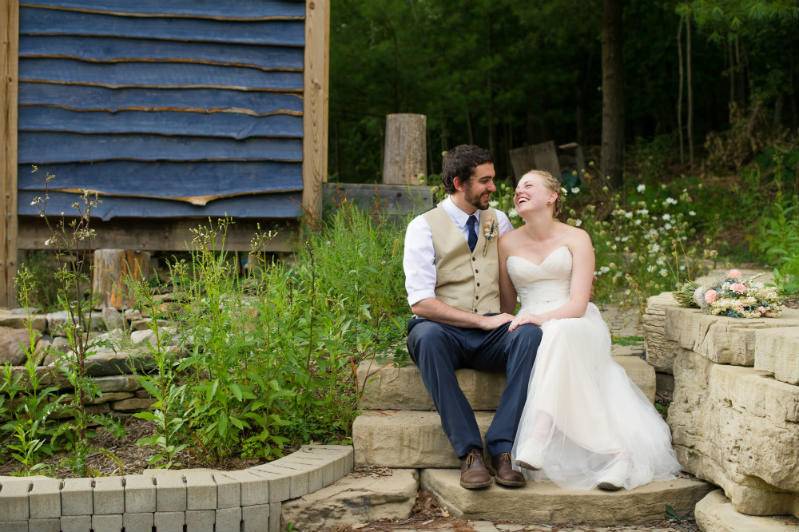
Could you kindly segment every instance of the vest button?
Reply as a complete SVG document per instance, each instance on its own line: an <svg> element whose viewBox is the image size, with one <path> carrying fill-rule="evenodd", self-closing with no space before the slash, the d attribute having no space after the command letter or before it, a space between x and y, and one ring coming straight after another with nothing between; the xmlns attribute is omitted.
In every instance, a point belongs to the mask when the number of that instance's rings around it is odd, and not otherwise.
<svg viewBox="0 0 799 532"><path fill-rule="evenodd" d="M474 257L471 258L473 259L471 260L476 261L476 258Z"/></svg>
<svg viewBox="0 0 799 532"><path fill-rule="evenodd" d="M477 308L475 308L474 307L473 312L477 313Z"/></svg>
<svg viewBox="0 0 799 532"><path fill-rule="evenodd" d="M480 285L479 281L478 283L475 284L479 287Z"/></svg>
<svg viewBox="0 0 799 532"><path fill-rule="evenodd" d="M479 270L477 269L475 269L475 274L479 273Z"/></svg>
<svg viewBox="0 0 799 532"><path fill-rule="evenodd" d="M479 298L479 296L475 296L475 300L478 300Z"/></svg>

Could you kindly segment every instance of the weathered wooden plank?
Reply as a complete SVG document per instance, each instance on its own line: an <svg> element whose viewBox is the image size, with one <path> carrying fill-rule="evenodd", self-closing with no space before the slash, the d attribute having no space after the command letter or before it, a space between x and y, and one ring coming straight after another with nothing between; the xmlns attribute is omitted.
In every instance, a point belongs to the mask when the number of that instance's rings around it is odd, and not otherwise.
<svg viewBox="0 0 799 532"><path fill-rule="evenodd" d="M223 21L191 19L149 18L135 18L31 8L21 8L20 23L21 33L25 35L72 35L106 37L122 37L179 41L235 43L259 45L295 46L300 47L304 45L304 24L302 20L251 22Z"/></svg>
<svg viewBox="0 0 799 532"><path fill-rule="evenodd" d="M260 117L228 113L203 114L196 113L123 111L117 113L101 112L78 112L52 108L26 107L19 111L19 131L32 131L69 132L92 134L103 134L136 133L162 135L200 136L239 139L258 137L281 138L302 138L302 117L279 115Z"/></svg>
<svg viewBox="0 0 799 532"><path fill-rule="evenodd" d="M322 183L327 180L328 147L329 34L330 6L328 0L306 0L306 23L305 28L307 45L305 49L304 107L303 170L304 183L303 198L303 208L310 219L321 217L322 201Z"/></svg>
<svg viewBox="0 0 799 532"><path fill-rule="evenodd" d="M116 218L200 218L229 216L235 218L280 219L295 219L302 215L301 193L283 193L281 194L257 195L223 199L211 202L204 206L197 206L184 202L166 200L116 197L102 197L100 203L92 212L92 217L107 221ZM73 215L77 214L72 204L81 199L79 194L51 192L43 210L48 216ZM40 216L40 207L32 204L35 197L41 196L40 192L28 191L20 191L18 204L19 216Z"/></svg>
<svg viewBox="0 0 799 532"><path fill-rule="evenodd" d="M113 63L118 62L177 62L235 66L255 68L266 71L301 71L303 67L303 49L293 47L261 46L256 47L248 45L230 44L189 43L135 39L115 39L92 37L54 36L24 36L20 37L20 58L62 58L93 62Z"/></svg>
<svg viewBox="0 0 799 532"><path fill-rule="evenodd" d="M98 220L92 222L92 227L96 232L96 237L89 241L82 241L78 246L83 249L92 249L118 247L134 250L167 251L182 251L189 250L192 237L191 229L208 221L202 220L147 219L126 219L122 218L103 222ZM274 230L278 235L267 244L266 251L289 252L296 250L298 235L298 224L292 221L280 222L271 222L239 219L228 230L225 242L227 250L236 251L249 251L250 240L258 229L255 223L260 223L262 230ZM19 249L25 250L42 249L51 249L44 245L51 236L50 231L42 219L37 217L25 217L20 220L19 241Z"/></svg>
<svg viewBox="0 0 799 532"><path fill-rule="evenodd" d="M222 20L259 20L279 18L304 18L304 7L302 3L289 0L260 0L256 2L249 0L226 0L222 2L215 0L171 0L167 2L160 0L140 0L133 2L126 0L23 0L22 5L26 7L40 7L89 13L101 13L114 15L140 17L179 17L206 18Z"/></svg>
<svg viewBox="0 0 799 532"><path fill-rule="evenodd" d="M19 166L19 189L30 191L57 190L82 188L100 191L106 194L124 196L140 196L176 199L198 203L205 197L233 196L245 194L302 191L301 163L276 163L268 162L246 163L231 162L213 163L181 163L159 162L144 163L129 161L111 161L89 164L79 163L41 166L33 173L30 166ZM46 175L55 175L54 179L45 185Z"/></svg>
<svg viewBox="0 0 799 532"><path fill-rule="evenodd" d="M240 141L196 137L182 138L130 135L100 136L63 133L49 133L27 132L19 137L19 164L42 164L118 160L122 159L144 161L170 160L175 161L231 161L266 160L288 162L298 162L302 160L301 140L287 139L251 139Z"/></svg>
<svg viewBox="0 0 799 532"><path fill-rule="evenodd" d="M20 83L19 106L41 105L80 111L105 111L114 112L130 110L153 111L210 112L221 112L238 113L256 116L268 116L274 114L290 114L298 116L302 115L302 100L300 95L275 93L259 93L204 89L171 89L165 90L136 88L126 89L109 89L97 87L62 85L54 85L42 83Z"/></svg>
<svg viewBox="0 0 799 532"><path fill-rule="evenodd" d="M99 64L70 60L48 59L25 59L20 62L19 74L22 81L31 82L59 83L106 87L111 88L134 87L167 88L216 88L249 91L297 92L302 90L303 77L301 73L291 72L266 72L254 69L190 64L148 63L127 63Z"/></svg>
<svg viewBox="0 0 799 532"><path fill-rule="evenodd" d="M0 306L13 306L16 301L15 279L17 262L18 229L17 206L17 145L18 141L17 128L18 66L19 0L7 0L0 5L0 173L0 240Z"/></svg>

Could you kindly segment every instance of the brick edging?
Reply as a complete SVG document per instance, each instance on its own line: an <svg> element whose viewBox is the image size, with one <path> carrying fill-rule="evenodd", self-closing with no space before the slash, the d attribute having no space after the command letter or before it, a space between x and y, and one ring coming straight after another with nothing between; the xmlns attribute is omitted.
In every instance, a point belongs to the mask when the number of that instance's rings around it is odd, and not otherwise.
<svg viewBox="0 0 799 532"><path fill-rule="evenodd" d="M352 446L306 445L290 455L268 463L237 471L224 471L209 469L163 470L147 470L141 474L107 477L60 479L45 477L14 477L0 476L0 531L104 532L108 531L143 532L182 530L184 524L190 532L215 531L280 531L280 503L316 491L336 481L353 470L353 450Z"/></svg>

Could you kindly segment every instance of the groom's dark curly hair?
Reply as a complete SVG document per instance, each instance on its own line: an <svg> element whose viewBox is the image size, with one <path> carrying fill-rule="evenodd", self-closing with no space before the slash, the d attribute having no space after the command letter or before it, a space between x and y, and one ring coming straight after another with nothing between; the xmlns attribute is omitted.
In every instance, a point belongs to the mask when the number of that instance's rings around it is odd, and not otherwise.
<svg viewBox="0 0 799 532"><path fill-rule="evenodd" d="M457 146L444 153L442 168L442 179L443 185L447 193L451 194L455 192L454 179L457 175L463 182L469 181L476 167L482 164L489 163L493 163L493 159L489 151L476 145L464 145Z"/></svg>

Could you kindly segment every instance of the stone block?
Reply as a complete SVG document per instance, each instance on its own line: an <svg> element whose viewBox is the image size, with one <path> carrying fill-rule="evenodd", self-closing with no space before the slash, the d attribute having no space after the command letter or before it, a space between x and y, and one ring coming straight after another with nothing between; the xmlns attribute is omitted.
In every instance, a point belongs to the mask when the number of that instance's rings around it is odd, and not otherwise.
<svg viewBox="0 0 799 532"><path fill-rule="evenodd" d="M91 521L92 527L92 532L122 532L123 523L122 514L111 515L107 514L102 515L94 514Z"/></svg>
<svg viewBox="0 0 799 532"><path fill-rule="evenodd" d="M363 362L358 367L358 385L364 390L359 406L363 409L404 410L434 410L434 405L420 377L417 367L413 365L398 367L391 365L380 365ZM459 384L474 410L495 410L505 386L505 375L500 373L488 373L467 369L463 369L456 372Z"/></svg>
<svg viewBox="0 0 799 532"><path fill-rule="evenodd" d="M436 409L421 378L418 368L414 365L399 367L391 365L377 365L364 362L358 367L358 376L359 384L364 390L359 406L364 410L409 410L432 411ZM460 369L456 373L459 384L474 411L495 411L506 383L504 374L483 372L467 369ZM643 363L635 362L639 358L628 354L614 355L614 360L627 370L628 375L649 398L654 401L655 380L654 372Z"/></svg>
<svg viewBox="0 0 799 532"><path fill-rule="evenodd" d="M281 512L282 504L278 502L273 502L269 504L270 508L269 521L269 532L282 532L283 528L281 525Z"/></svg>
<svg viewBox="0 0 799 532"><path fill-rule="evenodd" d="M284 502L282 506L282 515L285 522L290 523L298 530L319 530L350 526L384 519L389 520L404 519L408 518L415 502L419 484L418 473L413 469L394 469L387 475L347 476L332 485L298 499Z"/></svg>
<svg viewBox="0 0 799 532"><path fill-rule="evenodd" d="M662 521L666 512L666 507L670 506L679 514L686 514L692 511L696 503L713 488L700 480L678 479L667 481L656 481L629 491L609 492L598 490L564 490L548 481L529 482L526 487L513 490L510 497L507 490L492 488L480 491L465 490L459 486L459 470L426 469L422 473L421 482L422 488L431 491L453 515L470 519L499 520L524 523L545 523L549 525L582 524L597 526L611 526L643 524Z"/></svg>
<svg viewBox="0 0 799 532"><path fill-rule="evenodd" d="M667 338L676 342L680 347L696 352L717 363L754 367L755 349L755 333L759 330L784 327L799 327L799 310L788 309L778 318L743 319L709 315L700 310L677 307L666 309L665 334Z"/></svg>
<svg viewBox="0 0 799 532"><path fill-rule="evenodd" d="M226 530L236 531L240 530L242 513L240 505L237 507L225 508L216 510L215 526L217 531L228 531Z"/></svg>
<svg viewBox="0 0 799 532"><path fill-rule="evenodd" d="M117 401L116 401L111 404L111 409L122 412L135 412L147 410L154 401L154 399L133 397Z"/></svg>
<svg viewBox="0 0 799 532"><path fill-rule="evenodd" d="M118 376L98 377L93 379L92 381L98 388L102 392L133 392L141 388L141 387L136 377L131 375L116 375Z"/></svg>
<svg viewBox="0 0 799 532"><path fill-rule="evenodd" d="M242 507L242 532L269 532L269 504L264 504L260 505Z"/></svg>
<svg viewBox="0 0 799 532"><path fill-rule="evenodd" d="M28 494L31 484L31 480L22 478L3 477L0 481L0 514L4 521L10 521L27 520L29 517L29 505Z"/></svg>
<svg viewBox="0 0 799 532"><path fill-rule="evenodd" d="M61 528L60 515L59 517L43 518L31 518L28 523L28 528L24 530L28 530L31 532L61 532ZM0 524L0 529L3 527Z"/></svg>
<svg viewBox="0 0 799 532"><path fill-rule="evenodd" d="M217 486L217 508L221 509L241 507L241 489L240 482L221 471L213 471L212 476Z"/></svg>
<svg viewBox="0 0 799 532"><path fill-rule="evenodd" d="M0 521L0 532L29 532L29 523L28 519L23 521Z"/></svg>
<svg viewBox="0 0 799 532"><path fill-rule="evenodd" d="M642 323L644 334L644 342L647 362L654 367L658 372L671 373L673 355L677 342L667 339L665 333L666 308L673 307L679 307L671 292L665 292L648 298L646 310L642 318Z"/></svg>
<svg viewBox="0 0 799 532"><path fill-rule="evenodd" d="M763 370L773 374L776 380L795 385L799 384L799 327L790 327L788 328L777 328L757 331L755 335L755 368Z"/></svg>
<svg viewBox="0 0 799 532"><path fill-rule="evenodd" d="M185 512L158 512L154 514L154 527L159 532L183 532L183 528L185 523Z"/></svg>
<svg viewBox="0 0 799 532"><path fill-rule="evenodd" d="M125 509L124 496L124 487L122 481L124 477L116 476L109 477L99 477L94 480L93 499L94 515L113 514L123 514Z"/></svg>
<svg viewBox="0 0 799 532"><path fill-rule="evenodd" d="M308 466L301 463L284 461L281 459L269 463L268 465L271 470L276 472L284 477L289 479L290 483L290 493L289 498L295 498L300 497L308 493L309 479Z"/></svg>
<svg viewBox="0 0 799 532"><path fill-rule="evenodd" d="M416 411L368 411L355 418L352 435L355 452L355 462L359 465L380 465L397 468L459 467L459 461L441 427L440 419L437 413ZM476 412L476 418L480 431L484 434L490 424L493 414L489 412Z"/></svg>
<svg viewBox="0 0 799 532"><path fill-rule="evenodd" d="M29 495L29 510L31 518L58 518L62 515L61 506L61 498L60 491L61 481L53 478L40 478L32 481L32 486Z"/></svg>
<svg viewBox="0 0 799 532"><path fill-rule="evenodd" d="M214 528L216 515L216 509L212 510L187 510L185 514L186 530L193 532L214 532Z"/></svg>
<svg viewBox="0 0 799 532"><path fill-rule="evenodd" d="M150 476L155 479L156 493L156 512L184 512L187 508L187 492L184 477L182 472L178 470L145 470L142 475Z"/></svg>
<svg viewBox="0 0 799 532"><path fill-rule="evenodd" d="M66 516L62 515L60 519L61 527L61 532L89 532L92 528L92 515L78 515Z"/></svg>
<svg viewBox="0 0 799 532"><path fill-rule="evenodd" d="M296 452L280 460L282 463L295 464L304 467L308 474L308 482L307 493L312 493L324 487L324 471L325 467L333 465L329 461L316 455L310 454L307 456L302 456L302 453Z"/></svg>
<svg viewBox="0 0 799 532"><path fill-rule="evenodd" d="M271 463L267 463L259 466L255 466L247 470L250 474L269 481L269 502L279 502L287 499L291 497L291 479L284 469L273 467Z"/></svg>
<svg viewBox="0 0 799 532"><path fill-rule="evenodd" d="M187 495L187 510L215 510L217 507L217 486L211 471L204 469L199 469L195 470L183 470L186 485Z"/></svg>
<svg viewBox="0 0 799 532"><path fill-rule="evenodd" d="M154 524L154 513L125 513L123 516L123 525L126 532L151 532Z"/></svg>
<svg viewBox="0 0 799 532"><path fill-rule="evenodd" d="M103 404L111 402L120 401L134 397L134 394L129 392L102 392L99 396L92 399L86 403L92 405Z"/></svg>
<svg viewBox="0 0 799 532"><path fill-rule="evenodd" d="M714 364L704 356L682 349L674 362L675 392L667 420L672 430L674 448L680 462L688 472L721 486L737 512L752 515L799 514L799 387L774 380L767 373L752 368Z"/></svg>
<svg viewBox="0 0 799 532"><path fill-rule="evenodd" d="M737 512L721 490L715 490L707 495L697 504L694 512L697 525L705 532L794 532L799 531L799 519L787 516L766 517L750 516Z"/></svg>
<svg viewBox="0 0 799 532"><path fill-rule="evenodd" d="M228 471L223 474L239 482L241 491L240 506L249 506L265 504L269 502L269 487L270 479L254 474L248 470L240 470L236 471Z"/></svg>
<svg viewBox="0 0 799 532"><path fill-rule="evenodd" d="M47 320L46 315L33 313L26 309L0 309L0 326L5 327L19 329L23 329L27 328L27 322L30 320L34 329L43 333L47 328Z"/></svg>
<svg viewBox="0 0 799 532"><path fill-rule="evenodd" d="M156 501L156 485L153 477L148 475L127 475L125 478L125 512L131 514L153 513L157 510Z"/></svg>

